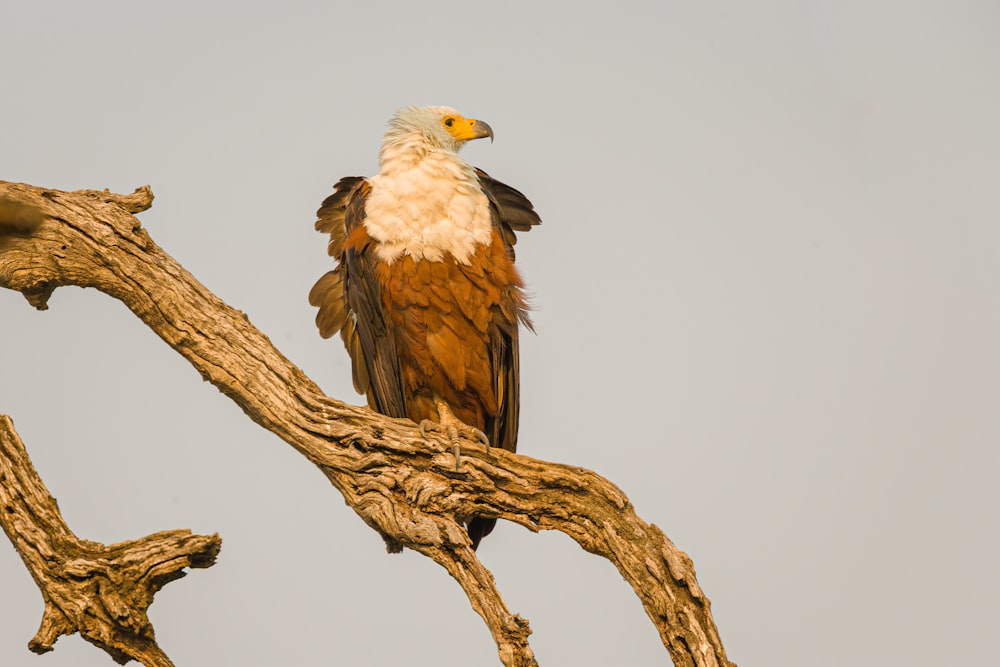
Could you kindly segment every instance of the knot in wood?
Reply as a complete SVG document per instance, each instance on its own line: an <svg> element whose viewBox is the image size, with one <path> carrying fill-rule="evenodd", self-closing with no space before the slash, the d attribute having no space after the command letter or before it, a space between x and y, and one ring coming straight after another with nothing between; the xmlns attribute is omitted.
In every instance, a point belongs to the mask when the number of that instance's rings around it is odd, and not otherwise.
<svg viewBox="0 0 1000 667"><path fill-rule="evenodd" d="M432 504L440 506L442 498L450 494L452 490L451 484L447 483L444 479L438 476L423 472L414 472L399 481L407 500L417 507L422 508Z"/></svg>

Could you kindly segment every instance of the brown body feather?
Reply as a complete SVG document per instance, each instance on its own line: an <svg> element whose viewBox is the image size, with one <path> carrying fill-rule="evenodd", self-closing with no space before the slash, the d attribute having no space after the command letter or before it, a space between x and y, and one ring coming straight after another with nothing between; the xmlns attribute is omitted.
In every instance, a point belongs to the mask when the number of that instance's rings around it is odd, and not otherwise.
<svg viewBox="0 0 1000 667"><path fill-rule="evenodd" d="M364 227L365 201L372 187L364 178L343 178L318 211L317 230L330 234L329 251L339 265L319 279L310 294L310 303L319 308L316 321L324 338L340 332L352 360L355 389L367 396L370 407L389 416L438 421L435 397L445 400L460 420L485 432L492 444L514 452L516 448L519 405L518 323L530 326L521 280L514 266L514 230L526 231L541 221L523 194L477 170L477 176L490 203L493 231L491 243L478 246L466 265L449 255L437 262L403 255L391 262L381 261L374 250L376 243ZM475 518L467 526L474 545L492 530L495 520Z"/></svg>

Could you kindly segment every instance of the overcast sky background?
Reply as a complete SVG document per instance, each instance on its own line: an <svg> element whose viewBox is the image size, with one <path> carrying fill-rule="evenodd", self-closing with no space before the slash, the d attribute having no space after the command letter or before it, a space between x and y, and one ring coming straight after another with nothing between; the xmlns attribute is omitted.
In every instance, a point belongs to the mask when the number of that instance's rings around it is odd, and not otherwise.
<svg viewBox="0 0 1000 667"><path fill-rule="evenodd" d="M995 2L419 2L211 3L19 2L0 3L0 178L60 189L154 187L156 204L139 218L156 242L260 329L331 396L358 403L341 343L320 340L305 296L329 263L313 214L338 177L373 174L386 119L402 104L447 104L493 125L497 141L468 146L466 159L530 196L545 224L519 240L517 260L534 296L537 335L522 339L522 453L592 468L612 480L693 559L730 657L742 666L993 664L1000 617L1000 490L1000 6ZM119 303L95 291L63 287L41 314L16 293L0 292L0 413L11 414L37 468L78 536L110 543L180 527L224 537L219 562L161 590L150 612L160 644L178 665L498 665L492 639L460 590L439 567L410 551L393 557L310 463L253 423ZM533 647L542 665L662 665L670 661L640 603L610 564L582 551L565 536L501 524L480 550L512 609L531 621ZM102 666L112 660L77 637L61 639L53 654L38 659L25 649L41 618L42 597L11 547L0 541L0 665Z"/></svg>

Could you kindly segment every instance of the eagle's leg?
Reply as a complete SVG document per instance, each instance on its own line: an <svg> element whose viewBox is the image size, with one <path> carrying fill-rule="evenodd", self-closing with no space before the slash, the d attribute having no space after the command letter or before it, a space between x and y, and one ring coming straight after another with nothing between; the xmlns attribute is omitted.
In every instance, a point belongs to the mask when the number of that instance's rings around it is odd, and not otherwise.
<svg viewBox="0 0 1000 667"><path fill-rule="evenodd" d="M484 432L463 422L456 417L447 402L437 397L435 401L438 413L439 421L423 420L419 426L422 436L426 437L426 430L434 431L439 430L444 432L452 442L456 463L456 471L459 471L461 450L458 440L460 435L482 442L486 447L490 447L489 439Z"/></svg>

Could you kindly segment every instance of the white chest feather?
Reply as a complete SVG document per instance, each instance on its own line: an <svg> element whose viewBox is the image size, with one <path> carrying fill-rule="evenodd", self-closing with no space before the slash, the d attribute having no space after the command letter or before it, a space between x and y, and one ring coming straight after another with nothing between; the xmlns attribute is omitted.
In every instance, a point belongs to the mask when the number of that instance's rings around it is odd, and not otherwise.
<svg viewBox="0 0 1000 667"><path fill-rule="evenodd" d="M371 191L367 198L365 226L369 235L379 243L376 250L381 259L390 263L404 253L418 259L441 261L449 253L460 263L467 264L476 247L491 242L492 226L488 201L472 168L455 154L444 151L436 151L425 154L416 160L384 160L380 173L370 179Z"/></svg>

